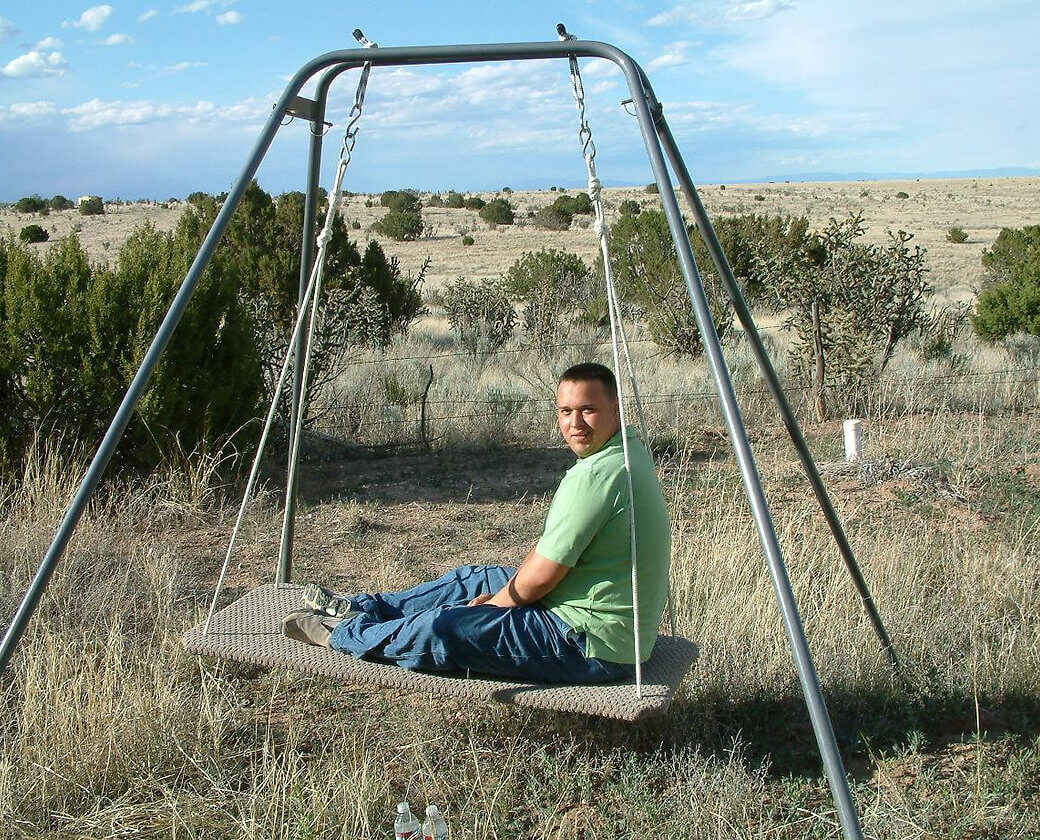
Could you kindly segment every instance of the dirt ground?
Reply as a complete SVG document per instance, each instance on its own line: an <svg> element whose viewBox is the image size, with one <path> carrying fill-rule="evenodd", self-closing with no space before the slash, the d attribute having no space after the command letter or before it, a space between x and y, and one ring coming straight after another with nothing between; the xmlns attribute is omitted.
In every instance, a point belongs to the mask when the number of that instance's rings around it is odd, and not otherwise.
<svg viewBox="0 0 1040 840"><path fill-rule="evenodd" d="M806 215L818 230L832 217L841 218L852 212L863 211L870 241L885 241L887 229L914 232L917 243L926 249L938 303L973 299L983 277L979 257L993 242L1002 227L1019 227L1040 222L1040 178L1014 178L709 185L700 188L704 203L712 215L748 213ZM577 217L568 231L543 231L528 223L527 214L551 203L560 193L543 190L513 192L507 196L517 210L517 225L496 227L483 222L473 210L423 207L423 216L429 228L429 236L407 244L378 237L369 227L385 213L376 196L356 195L344 200L343 213L348 222L357 221L362 227L352 234L360 239L379 239L389 254L398 256L405 271L415 273L429 256L426 289L434 289L461 276L474 279L500 276L524 252L550 247L576 252L591 264L599 250L587 217ZM15 237L25 224L40 223L50 234L52 242L76 229L92 260L112 262L132 228L148 220L164 231L172 228L183 209L177 204L140 203L108 206L104 216L88 217L67 210L41 218L5 208L0 211L0 232L7 228ZM658 207L658 199L641 188L614 188L604 190L609 215L614 216L621 201L634 198L645 207ZM963 245L948 242L945 235L951 226L963 227L969 238ZM476 242L471 246L463 246L462 237L468 233ZM501 194L480 193L486 201ZM45 250L50 243L33 246Z"/></svg>

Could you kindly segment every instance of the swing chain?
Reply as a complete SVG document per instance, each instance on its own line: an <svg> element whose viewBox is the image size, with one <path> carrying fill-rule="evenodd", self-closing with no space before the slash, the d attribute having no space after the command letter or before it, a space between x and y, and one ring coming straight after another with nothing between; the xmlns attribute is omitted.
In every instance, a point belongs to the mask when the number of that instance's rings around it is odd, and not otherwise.
<svg viewBox="0 0 1040 840"><path fill-rule="evenodd" d="M369 62L363 65L355 96L354 103L348 115L348 124L344 134L340 156L340 167L344 169L349 165L359 129L371 66Z"/></svg>
<svg viewBox="0 0 1040 840"><path fill-rule="evenodd" d="M579 137L583 154L589 162L594 161L596 154L596 148L592 138L592 132L586 117L585 92L576 57L570 55L569 62L572 87L579 116Z"/></svg>

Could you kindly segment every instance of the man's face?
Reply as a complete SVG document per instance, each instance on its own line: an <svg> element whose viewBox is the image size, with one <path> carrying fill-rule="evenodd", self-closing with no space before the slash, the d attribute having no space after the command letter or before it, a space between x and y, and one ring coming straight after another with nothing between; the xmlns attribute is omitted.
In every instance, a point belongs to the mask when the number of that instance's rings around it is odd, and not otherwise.
<svg viewBox="0 0 1040 840"><path fill-rule="evenodd" d="M558 418L559 427L568 445L578 458L583 458L595 453L620 429L619 407L615 398L609 395L603 383L598 380L576 382L564 381L559 384L557 392Z"/></svg>

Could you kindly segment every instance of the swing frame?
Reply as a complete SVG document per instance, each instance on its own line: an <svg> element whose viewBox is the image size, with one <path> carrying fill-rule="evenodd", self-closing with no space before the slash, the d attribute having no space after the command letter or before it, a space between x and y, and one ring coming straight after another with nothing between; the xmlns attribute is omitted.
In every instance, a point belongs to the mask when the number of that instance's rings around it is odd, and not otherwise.
<svg viewBox="0 0 1040 840"><path fill-rule="evenodd" d="M6 669L88 503L107 466L163 352L240 201L287 115L307 120L311 124L301 269L301 295L315 256L313 243L327 101L331 84L345 72L365 66L382 67L558 59L598 58L613 62L624 75L634 113L658 189L737 462L780 607L781 616L841 826L846 840L862 839L862 831L757 467L669 172L676 178L786 427L842 557L890 664L902 675L901 666L781 384L646 74L629 55L607 42L573 41L349 49L327 52L304 64L288 83L266 123L242 171L214 221L101 442L0 645L0 674ZM287 488L287 508L278 561L276 586L290 583L297 487L295 477ZM300 376L305 349L301 342L297 349L292 408L293 424L300 409ZM320 73L314 100L299 96L304 84Z"/></svg>

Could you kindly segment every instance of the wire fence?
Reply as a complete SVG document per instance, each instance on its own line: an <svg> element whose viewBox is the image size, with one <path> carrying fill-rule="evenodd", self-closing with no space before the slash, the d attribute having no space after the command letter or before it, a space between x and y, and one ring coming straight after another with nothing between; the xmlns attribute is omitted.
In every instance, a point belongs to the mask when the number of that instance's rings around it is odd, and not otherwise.
<svg viewBox="0 0 1040 840"><path fill-rule="evenodd" d="M482 394L442 396L420 403L418 398L397 403L372 392L327 400L322 406L319 421L313 425L319 431L346 439L371 438L377 432L385 439L399 437L392 432L409 426L414 430L413 439L445 436L453 423L461 434L466 423L480 423L496 427L498 435L505 435L522 420L527 423L540 416L549 427L555 401L551 396L535 396L489 388ZM988 371L952 371L926 375L883 378L872 390L860 397L858 403L869 416L888 416L906 413L920 414L960 408L992 414L1021 414L1040 407L1040 369L1033 365L1002 368ZM683 415L693 416L696 407L714 409L719 395L713 387L706 388L645 394L640 399L648 415L662 409L673 420ZM757 409L756 424L773 405L770 390L759 381L736 386L737 397L745 408L752 402ZM791 404L808 411L813 390L809 385L785 384L784 392ZM414 361L467 355L461 352L415 356L396 356L370 362Z"/></svg>

